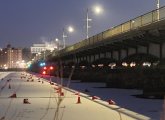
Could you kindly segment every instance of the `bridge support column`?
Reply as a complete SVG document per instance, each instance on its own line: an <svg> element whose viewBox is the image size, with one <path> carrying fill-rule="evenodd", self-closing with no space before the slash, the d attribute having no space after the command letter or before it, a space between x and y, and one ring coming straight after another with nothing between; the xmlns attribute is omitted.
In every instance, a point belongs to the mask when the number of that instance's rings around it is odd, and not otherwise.
<svg viewBox="0 0 165 120"><path fill-rule="evenodd" d="M121 60L121 50L119 50L118 53L118 60Z"/></svg>
<svg viewBox="0 0 165 120"><path fill-rule="evenodd" d="M93 61L95 61L96 60L95 53L93 56Z"/></svg>
<svg viewBox="0 0 165 120"><path fill-rule="evenodd" d="M131 55L136 53L136 48L128 48L128 55Z"/></svg>
<svg viewBox="0 0 165 120"><path fill-rule="evenodd" d="M113 51L111 51L111 59L113 59Z"/></svg>
<svg viewBox="0 0 165 120"><path fill-rule="evenodd" d="M163 55L162 54L162 48L163 46L160 42L159 46L160 50L160 60L161 60Z"/></svg>
<svg viewBox="0 0 165 120"><path fill-rule="evenodd" d="M129 55L128 49L126 49L126 57L130 56Z"/></svg>
<svg viewBox="0 0 165 120"><path fill-rule="evenodd" d="M117 51L113 51L113 58L117 60L119 60L119 52Z"/></svg>
<svg viewBox="0 0 165 120"><path fill-rule="evenodd" d="M126 49L121 49L121 54L120 52L121 56L120 54L121 58L119 59L125 59L123 58L128 57L128 50Z"/></svg>
<svg viewBox="0 0 165 120"><path fill-rule="evenodd" d="M86 58L86 61L88 61L88 56L84 57Z"/></svg>
<svg viewBox="0 0 165 120"><path fill-rule="evenodd" d="M91 60L91 55L89 55L89 59L88 63L89 63L93 62Z"/></svg>
<svg viewBox="0 0 165 120"><path fill-rule="evenodd" d="M153 55L160 58L160 44L158 44L150 43L149 46L149 54Z"/></svg>
<svg viewBox="0 0 165 120"><path fill-rule="evenodd" d="M102 58L101 57L101 53L98 53L98 59Z"/></svg>
<svg viewBox="0 0 165 120"><path fill-rule="evenodd" d="M111 58L111 52L107 52L106 55L107 58Z"/></svg>
<svg viewBox="0 0 165 120"><path fill-rule="evenodd" d="M104 58L108 57L107 56L106 51L104 54Z"/></svg>
<svg viewBox="0 0 165 120"><path fill-rule="evenodd" d="M149 53L149 44L147 47L147 51L146 49L148 55Z"/></svg>
<svg viewBox="0 0 165 120"><path fill-rule="evenodd" d="M147 54L147 45L146 47L142 46L138 46L137 51L137 53L143 53Z"/></svg>

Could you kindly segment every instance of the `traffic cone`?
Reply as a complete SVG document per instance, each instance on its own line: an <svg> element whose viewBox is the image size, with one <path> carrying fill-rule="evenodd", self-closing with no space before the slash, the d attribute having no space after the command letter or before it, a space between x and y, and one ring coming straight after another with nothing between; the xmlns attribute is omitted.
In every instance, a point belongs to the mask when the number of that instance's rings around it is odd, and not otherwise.
<svg viewBox="0 0 165 120"><path fill-rule="evenodd" d="M64 96L64 92L60 92L60 96Z"/></svg>
<svg viewBox="0 0 165 120"><path fill-rule="evenodd" d="M110 98L107 102L111 105L115 105L116 103L111 99Z"/></svg>
<svg viewBox="0 0 165 120"><path fill-rule="evenodd" d="M17 98L16 93L14 93L10 96L8 97L11 98L16 98L16 96Z"/></svg>
<svg viewBox="0 0 165 120"><path fill-rule="evenodd" d="M77 92L73 95L79 95L79 92Z"/></svg>
<svg viewBox="0 0 165 120"><path fill-rule="evenodd" d="M10 83L8 88L11 89Z"/></svg>
<svg viewBox="0 0 165 120"><path fill-rule="evenodd" d="M80 104L81 102L80 96L78 96L77 104Z"/></svg>
<svg viewBox="0 0 165 120"><path fill-rule="evenodd" d="M59 87L58 86L57 93L61 94L62 90L62 89L63 88Z"/></svg>
<svg viewBox="0 0 165 120"><path fill-rule="evenodd" d="M54 85L53 81L52 83L51 81L51 85Z"/></svg>
<svg viewBox="0 0 165 120"><path fill-rule="evenodd" d="M92 100L98 99L102 99L100 97L96 96L92 96Z"/></svg>
<svg viewBox="0 0 165 120"><path fill-rule="evenodd" d="M29 99L23 99L23 104L29 104L31 103L27 100Z"/></svg>

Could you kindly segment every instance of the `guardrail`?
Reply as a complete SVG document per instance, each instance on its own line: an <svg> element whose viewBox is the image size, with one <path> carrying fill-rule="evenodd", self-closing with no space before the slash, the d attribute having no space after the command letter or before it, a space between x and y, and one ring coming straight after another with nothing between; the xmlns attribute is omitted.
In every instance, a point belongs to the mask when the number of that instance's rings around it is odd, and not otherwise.
<svg viewBox="0 0 165 120"><path fill-rule="evenodd" d="M105 39L113 37L118 35L132 30L135 29L151 24L162 20L165 19L165 6L164 6L159 9L154 10L150 12L135 18L122 24L115 27L107 30L103 32L89 38L81 41L73 45L67 47L61 51L60 51L59 55L61 53L73 51L86 46L95 44L96 43L100 41L104 41Z"/></svg>

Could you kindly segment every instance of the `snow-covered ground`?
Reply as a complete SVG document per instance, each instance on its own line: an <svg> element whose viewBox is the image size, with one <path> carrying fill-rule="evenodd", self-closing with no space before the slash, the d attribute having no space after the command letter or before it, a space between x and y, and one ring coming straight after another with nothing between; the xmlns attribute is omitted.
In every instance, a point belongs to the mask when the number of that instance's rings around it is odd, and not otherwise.
<svg viewBox="0 0 165 120"><path fill-rule="evenodd" d="M114 100L117 104L119 106L122 108L128 109L137 113L137 114L141 114L148 117L153 120L160 120L160 117L163 111L163 106L164 100L156 99L150 99L138 98L132 95L137 95L142 94L142 90L130 89L121 89L109 88L105 88L105 83L85 83L73 80L70 83L69 87L75 90L80 91L87 94L91 96L97 96L101 98L102 100L106 101L109 99L110 99ZM56 83L58 80L57 78L53 78L53 79ZM65 85L69 82L66 80L64 80L64 83ZM89 92L86 92L87 91Z"/></svg>
<svg viewBox="0 0 165 120"><path fill-rule="evenodd" d="M24 73L24 75L20 72L4 72L0 74L0 120L160 120L160 113L162 109L163 100L153 100L136 98L131 95L140 93L142 91L134 90L126 90L118 89L100 88L105 85L101 83L82 83L71 81L68 88L63 89L62 92L64 92L64 96L60 96L56 89L60 87L56 85L50 85L49 81L43 79L39 79L34 75L31 80L29 73L28 75ZM110 98L114 100L117 105L110 105L105 101ZM98 96L104 100L97 100L93 101L90 97L94 95ZM80 93L80 99L78 99L78 95L74 95L76 91L81 91L84 93ZM24 104L23 101L24 99L28 99L29 104ZM55 78L52 78L52 81L59 82L59 79ZM15 92L16 98L10 98L9 96L13 95ZM89 92L83 92L86 88ZM68 81L64 80L64 84ZM23 75L26 78L21 78ZM82 102L78 105L77 102ZM28 78L30 78L28 82Z"/></svg>

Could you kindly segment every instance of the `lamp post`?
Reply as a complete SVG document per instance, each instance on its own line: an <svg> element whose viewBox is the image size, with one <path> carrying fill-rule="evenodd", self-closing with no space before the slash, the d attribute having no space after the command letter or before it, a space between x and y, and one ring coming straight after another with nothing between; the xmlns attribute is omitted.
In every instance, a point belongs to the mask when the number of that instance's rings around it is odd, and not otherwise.
<svg viewBox="0 0 165 120"><path fill-rule="evenodd" d="M158 22L160 18L159 12L160 4L160 0L157 0L157 18Z"/></svg>
<svg viewBox="0 0 165 120"><path fill-rule="evenodd" d="M69 26L65 31L65 28L63 28L63 32L62 36L63 40L63 48L67 47L66 46L66 41L65 43L66 39L65 39L67 36L68 35L64 32L69 32L70 33L74 32L74 28L71 26Z"/></svg>
<svg viewBox="0 0 165 120"><path fill-rule="evenodd" d="M89 21L92 21L92 19L89 19L89 13L87 12L89 12L87 8L86 19L86 37L88 40L89 36L89 30L90 26L89 25Z"/></svg>
<svg viewBox="0 0 165 120"><path fill-rule="evenodd" d="M91 28L91 26L89 24L90 20L91 22L92 20L89 16L89 10L87 7L86 16L86 39L90 38L89 37L89 28ZM100 14L103 10L101 6L97 5L95 5L92 10L95 14Z"/></svg>
<svg viewBox="0 0 165 120"><path fill-rule="evenodd" d="M61 49L59 47L59 39L57 38L55 39L56 45L57 50Z"/></svg>
<svg viewBox="0 0 165 120"><path fill-rule="evenodd" d="M65 36L65 29L63 27L63 32L62 36L63 40L63 48L67 47L66 46L65 39L67 36L66 34Z"/></svg>

